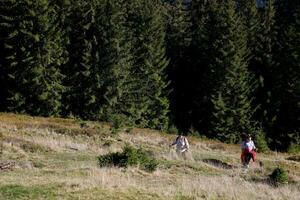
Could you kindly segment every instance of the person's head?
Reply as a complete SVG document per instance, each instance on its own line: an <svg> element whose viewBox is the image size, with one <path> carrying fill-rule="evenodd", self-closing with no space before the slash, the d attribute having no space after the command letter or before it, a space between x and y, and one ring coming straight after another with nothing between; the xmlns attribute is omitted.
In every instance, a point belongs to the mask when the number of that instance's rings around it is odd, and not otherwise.
<svg viewBox="0 0 300 200"><path fill-rule="evenodd" d="M251 135L244 132L243 131L242 136L244 141L250 141L251 139Z"/></svg>
<svg viewBox="0 0 300 200"><path fill-rule="evenodd" d="M247 134L246 140L249 141L251 141L252 138L250 134Z"/></svg>

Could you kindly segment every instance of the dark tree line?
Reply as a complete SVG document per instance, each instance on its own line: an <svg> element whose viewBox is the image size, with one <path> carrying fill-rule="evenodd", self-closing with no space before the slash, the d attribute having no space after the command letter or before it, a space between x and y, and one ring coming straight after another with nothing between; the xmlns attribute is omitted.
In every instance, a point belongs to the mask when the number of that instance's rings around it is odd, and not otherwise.
<svg viewBox="0 0 300 200"><path fill-rule="evenodd" d="M84 119L108 121L113 123L165 130L176 127L179 131L186 132L196 131L203 135L226 142L238 142L243 131L255 134L257 139L262 145L267 142L270 148L281 150L299 150L300 142L299 130L300 120L300 2L296 0L194 0L190 1L168 0L53 0L1 0L0 8L0 110L42 116L76 116Z"/></svg>

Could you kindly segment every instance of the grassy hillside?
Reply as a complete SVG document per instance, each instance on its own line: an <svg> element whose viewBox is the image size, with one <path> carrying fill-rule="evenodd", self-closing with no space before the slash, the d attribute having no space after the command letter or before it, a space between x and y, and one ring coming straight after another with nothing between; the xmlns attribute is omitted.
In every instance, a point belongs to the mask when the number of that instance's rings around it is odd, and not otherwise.
<svg viewBox="0 0 300 200"><path fill-rule="evenodd" d="M125 129L114 135L109 125L68 119L31 117L27 116L1 113L0 118L0 146L1 150L0 167L0 199L117 199L121 200L130 199L175 199L179 200L208 199L299 199L300 193L300 170L299 155L293 155L277 153L258 154L258 162L251 165L251 169L246 173L241 169L239 160L240 152L238 145L228 145L208 140L201 140L197 138L190 138L191 148L187 161L177 157L174 149L167 147L176 136L145 129ZM98 156L121 151L125 144L151 151L159 163L157 170L151 174L136 167L123 168L113 167L100 168L98 164ZM277 165L287 170L290 180L288 184L278 187L271 186L268 181L268 176Z"/></svg>

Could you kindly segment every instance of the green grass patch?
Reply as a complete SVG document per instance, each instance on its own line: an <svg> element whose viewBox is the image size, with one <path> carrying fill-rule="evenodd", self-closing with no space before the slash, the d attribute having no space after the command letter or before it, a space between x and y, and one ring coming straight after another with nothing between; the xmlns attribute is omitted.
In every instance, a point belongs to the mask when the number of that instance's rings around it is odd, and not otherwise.
<svg viewBox="0 0 300 200"><path fill-rule="evenodd" d="M107 200L111 199L116 200L160 200L168 199L166 198L160 197L157 193L153 193L145 191L138 190L134 188L129 188L129 189L125 191L117 190L111 191L113 190L106 190L102 188L96 187L98 188L95 188L80 190L73 191L64 195L67 197L61 199L78 199L99 200Z"/></svg>
<svg viewBox="0 0 300 200"><path fill-rule="evenodd" d="M51 153L40 154L36 157L31 159L34 164L36 162L35 161L39 159L42 160L43 164L44 165L51 168L59 169L63 169L73 167L79 165L83 163L96 163L95 158L97 158L97 155L92 153L76 152L49 152Z"/></svg>
<svg viewBox="0 0 300 200"><path fill-rule="evenodd" d="M178 200L196 200L196 197L187 195L184 195L180 193L177 194L175 199Z"/></svg>
<svg viewBox="0 0 300 200"><path fill-rule="evenodd" d="M84 161L91 161L95 159L95 155L93 154L78 152L57 152L53 153L45 154L45 156L48 160L49 159L59 162L64 161L62 162L67 162L71 161L71 162L75 161L79 162Z"/></svg>
<svg viewBox="0 0 300 200"><path fill-rule="evenodd" d="M28 199L56 199L55 187L43 186L32 186L12 185L5 185L0 187L0 199L10 200L23 199L21 200Z"/></svg>
<svg viewBox="0 0 300 200"><path fill-rule="evenodd" d="M177 160L161 160L159 161L161 168L169 170L173 168L172 172L173 171L176 173L183 170L189 169L196 173L204 175L215 176L221 175L223 172L220 170L216 168L211 167L201 163L202 164L191 162L184 162Z"/></svg>
<svg viewBox="0 0 300 200"><path fill-rule="evenodd" d="M155 171L158 165L158 163L154 157L153 159L152 153L148 151L144 151L142 148L137 149L129 146L125 146L123 150L123 152L118 152L105 155L101 156L98 157L98 159L100 167L111 166L125 167L132 166L138 166L142 169L146 171L151 172Z"/></svg>
<svg viewBox="0 0 300 200"><path fill-rule="evenodd" d="M33 153L40 152L38 153L43 152L48 152L51 150L48 148L43 146L32 142L26 141L22 141L20 145L20 147L26 152Z"/></svg>

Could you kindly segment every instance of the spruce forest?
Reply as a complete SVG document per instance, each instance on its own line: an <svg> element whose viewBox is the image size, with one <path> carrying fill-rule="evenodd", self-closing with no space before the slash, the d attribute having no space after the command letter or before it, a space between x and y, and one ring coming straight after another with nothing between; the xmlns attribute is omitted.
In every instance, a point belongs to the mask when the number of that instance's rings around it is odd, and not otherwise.
<svg viewBox="0 0 300 200"><path fill-rule="evenodd" d="M283 151L300 151L300 0L294 0L129 0L0 0L0 111L29 114L35 116L50 116L75 117L79 119L111 122L116 127L131 126L155 129L172 132L182 132L186 134L196 134L229 143L240 142L242 132L254 134L259 150L268 149Z"/></svg>

